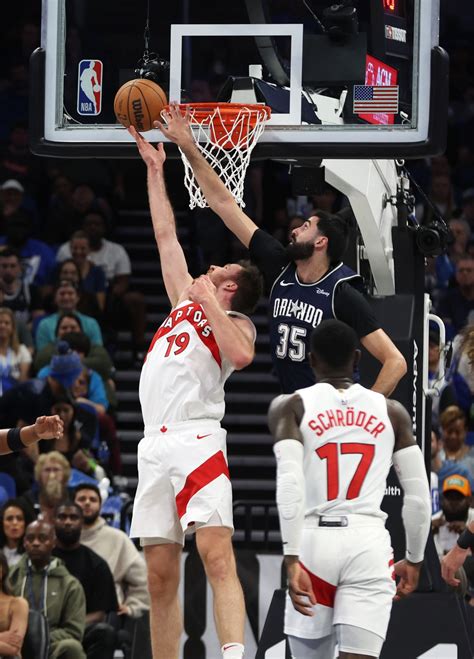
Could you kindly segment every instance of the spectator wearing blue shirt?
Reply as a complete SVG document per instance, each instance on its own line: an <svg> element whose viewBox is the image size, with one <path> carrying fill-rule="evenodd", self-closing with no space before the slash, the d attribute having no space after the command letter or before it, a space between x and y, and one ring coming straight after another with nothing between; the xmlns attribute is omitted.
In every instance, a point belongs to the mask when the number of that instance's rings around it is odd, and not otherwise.
<svg viewBox="0 0 474 659"><path fill-rule="evenodd" d="M39 287L44 287L49 284L53 270L55 266L55 255L53 251L47 244L40 240L32 238L33 227L31 218L25 214L14 214L5 218L5 235L0 236L0 245L5 245L18 251L21 257L24 267L24 276L27 283L35 285Z"/></svg>
<svg viewBox="0 0 474 659"><path fill-rule="evenodd" d="M35 343L37 350L41 350L45 346L50 343L54 342L56 338L55 334L58 321L60 317L63 313L74 313L80 320L82 327L82 331L87 335L90 340L92 345L103 345L101 330L97 321L93 318L77 311L77 307L79 300L79 296L76 284L69 280L61 280L56 288L54 297L54 301L58 311L43 318L38 324L35 339Z"/></svg>
<svg viewBox="0 0 474 659"><path fill-rule="evenodd" d="M72 386L71 390L76 403L86 403L95 409L99 414L104 412L108 409L109 405L103 381L100 375L93 370L85 367ZM44 367L38 372L37 377L41 379L45 379L51 374L51 367L49 365Z"/></svg>

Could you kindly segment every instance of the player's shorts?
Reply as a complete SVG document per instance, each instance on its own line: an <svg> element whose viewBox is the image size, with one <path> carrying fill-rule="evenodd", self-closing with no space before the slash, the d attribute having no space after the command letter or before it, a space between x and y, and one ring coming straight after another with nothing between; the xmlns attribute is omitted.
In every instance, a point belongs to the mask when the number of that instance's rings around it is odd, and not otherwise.
<svg viewBox="0 0 474 659"><path fill-rule="evenodd" d="M143 545L169 542L184 544L184 536L207 524L228 527L233 531L232 506L232 492L228 469L226 451L226 432L217 421L199 420L173 424L154 429L147 428L145 436L138 445L138 485L134 503L130 537L140 537Z"/></svg>
<svg viewBox="0 0 474 659"><path fill-rule="evenodd" d="M382 519L366 515L351 514L346 516L347 526L337 527L319 527L320 518L316 516L306 519L303 533L300 561L310 577L317 602L313 608L314 616L304 616L295 610L288 595L285 612L285 633L299 638L316 639L331 635L334 624L349 625L370 631L385 639L394 595L396 590L394 570L393 552L389 534Z"/></svg>

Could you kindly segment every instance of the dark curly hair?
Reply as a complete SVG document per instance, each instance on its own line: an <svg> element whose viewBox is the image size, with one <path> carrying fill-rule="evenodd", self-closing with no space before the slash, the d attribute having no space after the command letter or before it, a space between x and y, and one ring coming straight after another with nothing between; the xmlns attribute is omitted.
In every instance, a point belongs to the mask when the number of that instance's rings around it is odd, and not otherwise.
<svg viewBox="0 0 474 659"><path fill-rule="evenodd" d="M23 512L25 524L25 529L35 518L35 517L30 509L21 499L16 498L12 498L7 500L0 510L0 548L3 548L7 543L7 539L4 531L4 527L3 523L6 510L10 507L15 507L19 509ZM18 547L18 553L24 553L23 538L21 538Z"/></svg>
<svg viewBox="0 0 474 659"><path fill-rule="evenodd" d="M262 294L263 290L263 280L259 269L248 261L242 260L237 263L242 268L235 280L238 285L238 288L231 300L232 311L248 314L252 313L255 309Z"/></svg>

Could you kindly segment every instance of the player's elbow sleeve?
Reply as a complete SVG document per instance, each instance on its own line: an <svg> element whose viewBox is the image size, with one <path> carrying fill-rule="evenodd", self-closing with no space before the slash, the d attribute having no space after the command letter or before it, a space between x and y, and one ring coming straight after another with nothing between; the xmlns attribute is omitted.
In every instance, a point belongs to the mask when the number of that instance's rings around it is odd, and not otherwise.
<svg viewBox="0 0 474 659"><path fill-rule="evenodd" d="M299 441L290 439L280 441L275 445L274 450L277 460L277 471L276 498L279 515L284 555L299 555L300 549L304 517L305 497L303 463L303 446Z"/></svg>
<svg viewBox="0 0 474 659"><path fill-rule="evenodd" d="M281 516L286 520L295 520L303 501L303 490L295 474L291 473L281 473L277 480L276 500Z"/></svg>
<svg viewBox="0 0 474 659"><path fill-rule="evenodd" d="M394 453L393 463L404 493L402 516L406 534L406 557L410 562L417 563L423 560L425 547L431 525L431 505L430 490L422 454L418 446L411 446Z"/></svg>

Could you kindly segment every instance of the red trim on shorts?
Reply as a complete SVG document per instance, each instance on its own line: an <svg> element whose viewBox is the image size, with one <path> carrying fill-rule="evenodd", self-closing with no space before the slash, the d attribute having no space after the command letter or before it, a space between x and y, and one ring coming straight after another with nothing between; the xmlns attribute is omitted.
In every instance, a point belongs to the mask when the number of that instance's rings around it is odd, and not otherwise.
<svg viewBox="0 0 474 659"><path fill-rule="evenodd" d="M222 361L219 349L212 330L201 305L196 303L189 304L172 310L155 334L148 350L147 354L151 352L156 342L171 331L175 329L177 325L184 321L188 321L195 330L198 337L208 349L219 366L221 368ZM199 311L202 315L200 321L194 320L194 314ZM203 334L206 329L206 335Z"/></svg>
<svg viewBox="0 0 474 659"><path fill-rule="evenodd" d="M186 512L188 504L191 498L200 490L218 477L223 474L229 479L229 475L228 466L222 451L218 451L187 476L183 489L176 495L176 503L178 515L180 519Z"/></svg>
<svg viewBox="0 0 474 659"><path fill-rule="evenodd" d="M299 560L300 565L304 570L309 575L314 593L318 604L328 607L333 608L334 604L337 587L322 579L314 574Z"/></svg>
<svg viewBox="0 0 474 659"><path fill-rule="evenodd" d="M391 576L392 580L396 581L396 575L395 570L392 570L391 572ZM393 565L394 567L394 559L390 559L389 564L388 562L388 566L390 569Z"/></svg>

